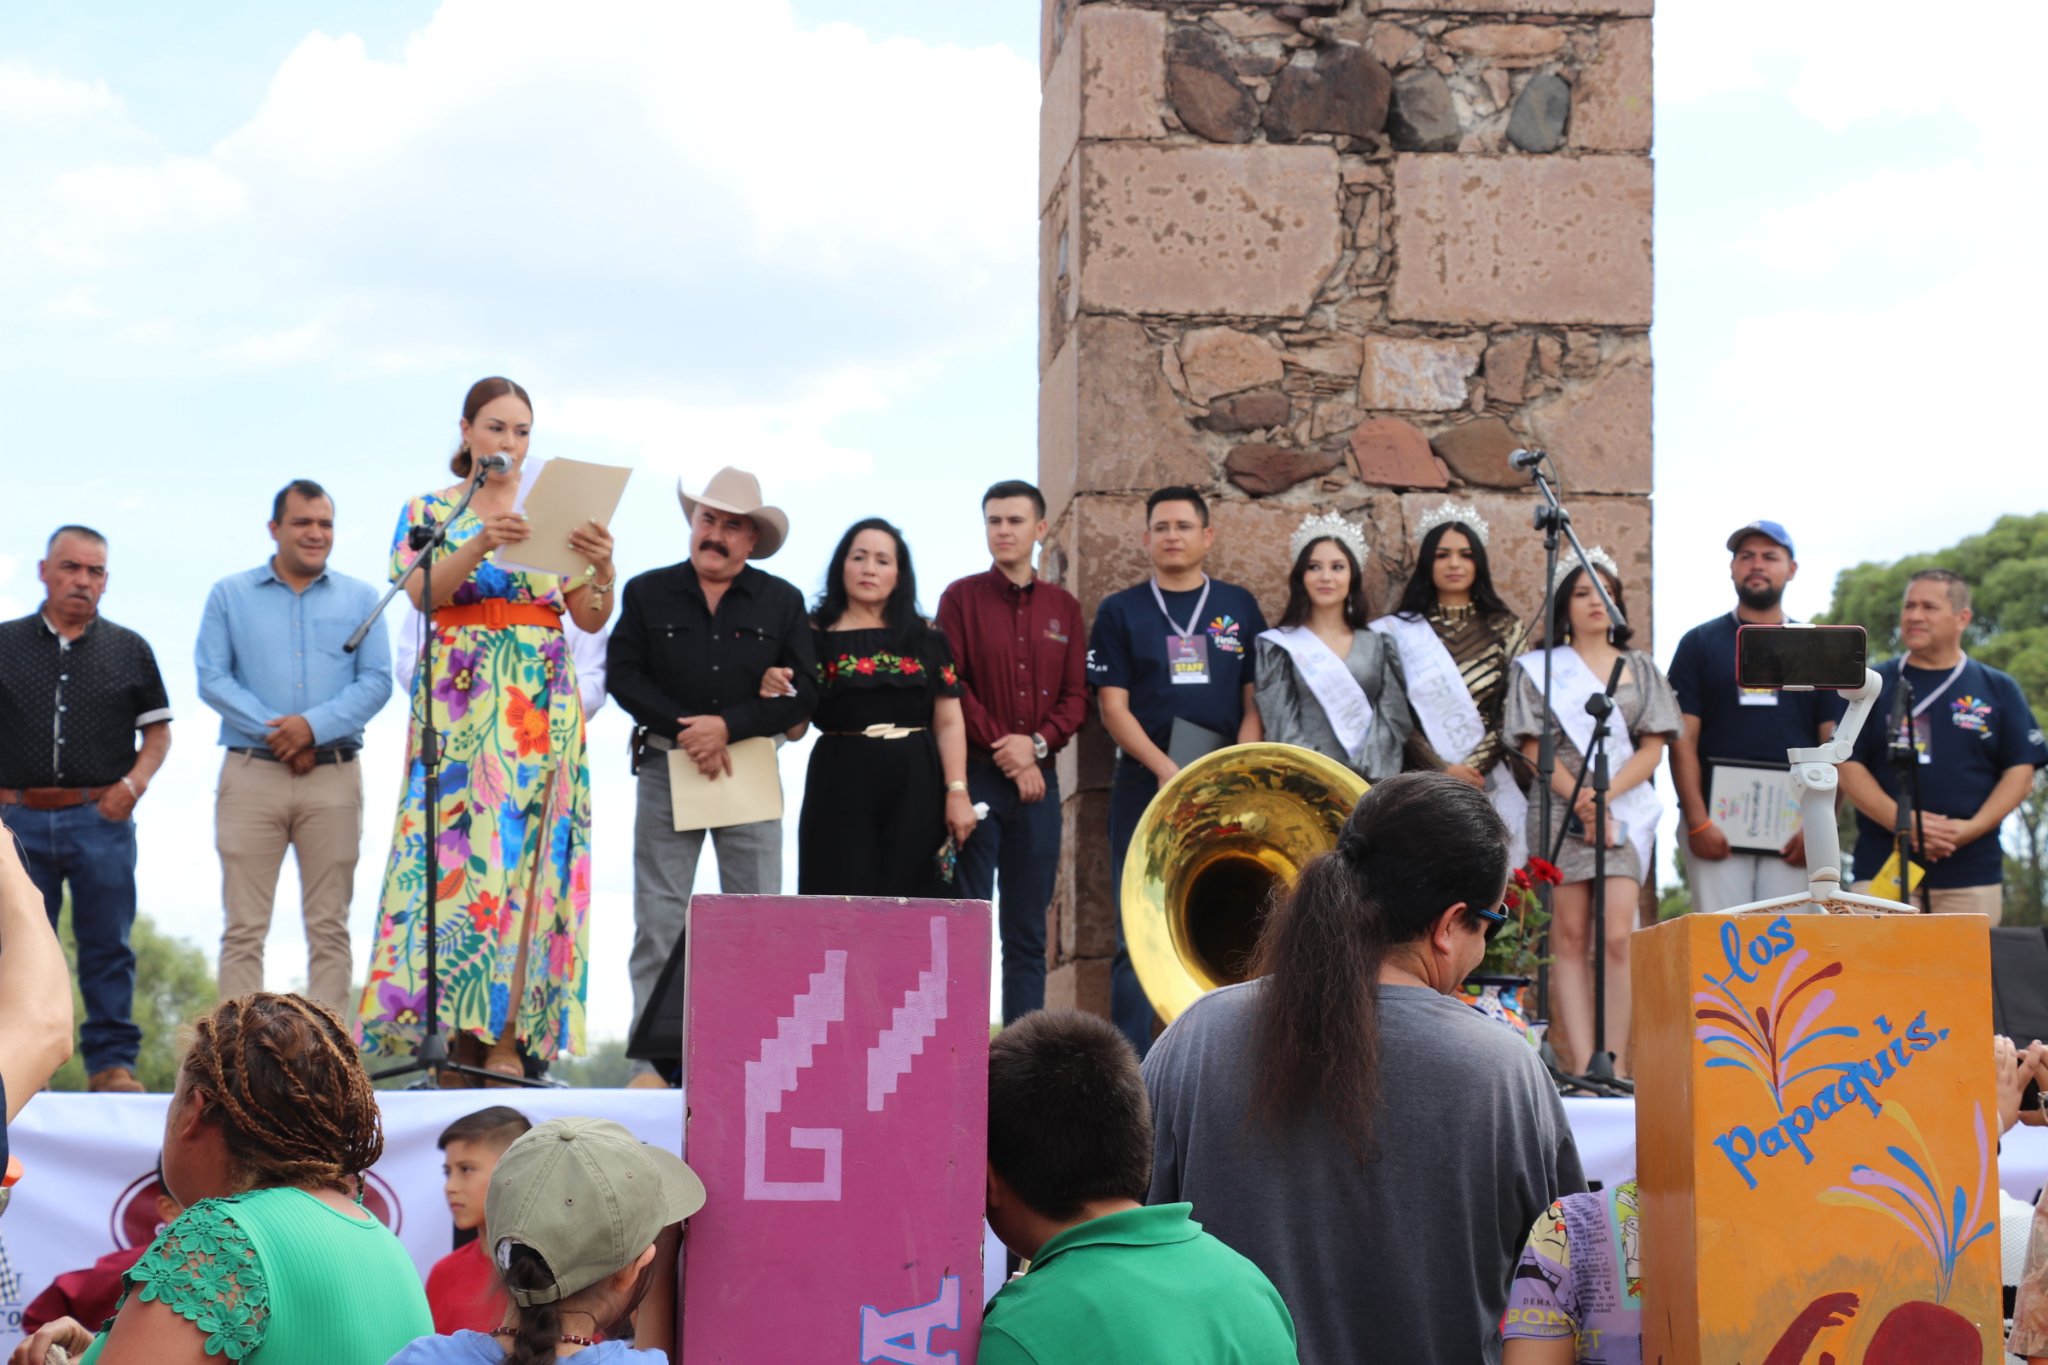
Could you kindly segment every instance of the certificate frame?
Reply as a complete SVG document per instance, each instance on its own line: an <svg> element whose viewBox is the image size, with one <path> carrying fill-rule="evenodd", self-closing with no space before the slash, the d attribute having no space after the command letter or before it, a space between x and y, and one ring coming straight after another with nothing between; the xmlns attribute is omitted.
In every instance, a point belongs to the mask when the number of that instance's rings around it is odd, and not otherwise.
<svg viewBox="0 0 2048 1365"><path fill-rule="evenodd" d="M1773 764L1750 761L1713 759L1708 805L1710 818L1722 831L1732 852L1778 854L1802 825L1799 803L1789 764Z"/></svg>

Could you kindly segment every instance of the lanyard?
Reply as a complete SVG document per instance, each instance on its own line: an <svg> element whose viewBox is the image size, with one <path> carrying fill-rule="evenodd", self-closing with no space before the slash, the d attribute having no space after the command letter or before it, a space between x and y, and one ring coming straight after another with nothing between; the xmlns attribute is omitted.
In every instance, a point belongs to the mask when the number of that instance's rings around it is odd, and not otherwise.
<svg viewBox="0 0 2048 1365"><path fill-rule="evenodd" d="M1156 577L1149 581L1155 601L1173 633L1181 639L1191 638L1196 633L1209 593L1211 582L1205 574L1201 593L1198 598L1188 626L1183 628L1176 624L1169 613Z"/></svg>
<svg viewBox="0 0 2048 1365"><path fill-rule="evenodd" d="M1920 701L1914 705L1911 712L1912 718L1917 719L1937 701L1961 676L1969 661L1965 653L1952 672ZM1902 659L1900 674L1900 686L1906 686L1903 670L1906 665Z"/></svg>

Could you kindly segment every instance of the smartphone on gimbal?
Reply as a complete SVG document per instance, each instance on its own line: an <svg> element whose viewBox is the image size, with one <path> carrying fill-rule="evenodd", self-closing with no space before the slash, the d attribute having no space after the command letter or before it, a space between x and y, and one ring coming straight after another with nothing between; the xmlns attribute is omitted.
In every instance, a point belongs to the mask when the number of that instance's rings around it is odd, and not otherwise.
<svg viewBox="0 0 2048 1365"><path fill-rule="evenodd" d="M1737 682L1744 689L1783 690L1852 690L1863 685L1867 663L1867 637L1863 626L1742 624L1737 633Z"/></svg>

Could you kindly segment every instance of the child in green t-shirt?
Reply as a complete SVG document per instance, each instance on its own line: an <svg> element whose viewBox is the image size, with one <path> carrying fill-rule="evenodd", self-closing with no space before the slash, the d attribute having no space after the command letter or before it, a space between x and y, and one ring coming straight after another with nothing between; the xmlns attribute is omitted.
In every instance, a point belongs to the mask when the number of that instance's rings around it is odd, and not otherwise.
<svg viewBox="0 0 2048 1365"><path fill-rule="evenodd" d="M1143 1206L1151 1180L1153 1132L1149 1103L1134 1050L1113 1025L1076 1011L1039 1011L1005 1027L990 1049L987 1216L998 1237L1031 1265L990 1301L977 1358L985 1365L1115 1360L1121 1365L1280 1365L1297 1360L1292 1319L1271 1283L1255 1265L1201 1229L1185 1203Z"/></svg>

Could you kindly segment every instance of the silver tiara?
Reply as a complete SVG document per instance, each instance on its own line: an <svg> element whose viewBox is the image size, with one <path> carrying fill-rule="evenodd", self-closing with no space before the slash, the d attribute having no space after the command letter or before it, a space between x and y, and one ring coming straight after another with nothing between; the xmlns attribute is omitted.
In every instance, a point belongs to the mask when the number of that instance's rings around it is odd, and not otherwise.
<svg viewBox="0 0 2048 1365"><path fill-rule="evenodd" d="M1290 561L1298 559L1305 548L1320 539L1335 538L1347 546L1362 567L1368 556L1369 546L1360 528L1333 511L1319 515L1312 515L1304 519L1290 537L1289 546Z"/></svg>
<svg viewBox="0 0 2048 1365"><path fill-rule="evenodd" d="M1459 524L1468 528L1476 536L1482 547L1488 545L1490 530L1488 522L1480 516L1473 504L1458 504L1448 500L1427 511L1417 520L1416 533L1418 540L1442 525Z"/></svg>
<svg viewBox="0 0 2048 1365"><path fill-rule="evenodd" d="M1615 561L1602 547L1595 545L1587 549L1586 558L1592 565L1603 570L1617 583L1621 580L1621 573ZM1559 562L1553 582L1553 593L1560 589L1570 573L1580 567L1576 558Z"/></svg>

